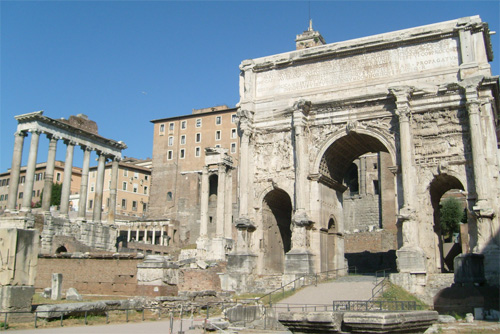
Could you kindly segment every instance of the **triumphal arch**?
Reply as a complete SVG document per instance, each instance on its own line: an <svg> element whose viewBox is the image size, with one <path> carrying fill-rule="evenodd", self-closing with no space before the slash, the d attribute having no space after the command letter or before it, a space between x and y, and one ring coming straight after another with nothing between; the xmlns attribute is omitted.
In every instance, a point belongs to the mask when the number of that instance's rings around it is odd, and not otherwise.
<svg viewBox="0 0 500 334"><path fill-rule="evenodd" d="M449 189L457 189L466 195L468 247L463 253L483 253L485 270L490 283L498 283L499 249L499 160L497 135L499 105L498 76L492 76L489 63L493 58L488 27L477 15L456 20L325 45L322 36L311 28L297 37L297 51L243 61L240 66L239 132L241 140L240 156L238 237L236 249L229 258L229 267L240 273L295 275L344 268L344 227L347 223L343 212L345 194L348 190L348 172L354 161L368 154L375 155L380 174L376 184L380 189L381 228L395 231L398 271L421 281L429 274L440 271L441 264L438 216L440 199Z"/></svg>

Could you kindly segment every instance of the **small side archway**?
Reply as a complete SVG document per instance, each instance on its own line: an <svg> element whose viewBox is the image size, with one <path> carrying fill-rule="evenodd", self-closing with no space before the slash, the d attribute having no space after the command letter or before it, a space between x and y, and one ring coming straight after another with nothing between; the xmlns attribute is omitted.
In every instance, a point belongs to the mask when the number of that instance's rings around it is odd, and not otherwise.
<svg viewBox="0 0 500 334"><path fill-rule="evenodd" d="M264 267L270 273L283 273L284 267L285 254L291 249L291 239L292 233L291 229L292 203L289 195L283 189L275 188L265 195L263 199L262 208L263 248L264 252Z"/></svg>

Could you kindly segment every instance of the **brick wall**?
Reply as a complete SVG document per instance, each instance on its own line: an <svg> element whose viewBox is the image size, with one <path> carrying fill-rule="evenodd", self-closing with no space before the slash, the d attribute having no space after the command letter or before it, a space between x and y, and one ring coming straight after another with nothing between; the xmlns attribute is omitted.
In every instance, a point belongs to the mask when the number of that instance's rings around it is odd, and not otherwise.
<svg viewBox="0 0 500 334"><path fill-rule="evenodd" d="M79 293L86 294L121 295L126 295L131 296L136 295L137 279L137 264L144 259L128 258L90 258L82 259L55 257L41 257L38 259L37 276L35 282L35 289L40 290L51 286L51 279L52 273L63 273L63 292L71 287L76 288Z"/></svg>
<svg viewBox="0 0 500 334"><path fill-rule="evenodd" d="M220 279L218 273L225 271L225 266L221 265L216 266L205 269L181 269L179 273L179 282L178 287L179 291L196 291L213 290L219 292L221 291L221 284Z"/></svg>

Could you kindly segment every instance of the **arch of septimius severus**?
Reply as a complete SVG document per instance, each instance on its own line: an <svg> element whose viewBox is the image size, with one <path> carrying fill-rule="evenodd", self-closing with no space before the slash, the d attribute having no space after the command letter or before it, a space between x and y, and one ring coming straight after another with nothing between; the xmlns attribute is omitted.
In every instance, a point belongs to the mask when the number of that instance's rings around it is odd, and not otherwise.
<svg viewBox="0 0 500 334"><path fill-rule="evenodd" d="M484 254L485 271L490 284L498 284L500 244L499 225L499 160L497 135L499 106L498 77L492 76L489 63L493 59L488 26L477 16L342 42L324 45L321 36L312 29L297 37L297 51L244 61L240 65L239 129L241 141L240 153L238 238L236 248L228 261L229 275L226 284L230 288L249 281L252 274L302 274L344 268L343 199L346 172L354 160L368 153L378 153L379 168L387 171L380 187L388 193L382 202L382 211L394 213L383 217L382 226L397 230L397 263L399 272L415 282L425 282L425 275L437 272L440 266L439 245L435 217L442 195L451 189L461 189L467 198L469 248L462 252Z"/></svg>

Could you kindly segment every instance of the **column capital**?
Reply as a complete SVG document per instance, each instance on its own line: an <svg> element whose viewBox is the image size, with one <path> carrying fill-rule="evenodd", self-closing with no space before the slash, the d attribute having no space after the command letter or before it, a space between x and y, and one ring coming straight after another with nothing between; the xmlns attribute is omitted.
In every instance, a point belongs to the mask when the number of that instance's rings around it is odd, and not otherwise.
<svg viewBox="0 0 500 334"><path fill-rule="evenodd" d="M296 101L293 106L294 111L300 111L304 116L308 116L310 112L312 104L311 101L307 101L303 99Z"/></svg>
<svg viewBox="0 0 500 334"><path fill-rule="evenodd" d="M46 137L50 140L54 140L59 141L57 140L63 139L61 137L51 133L45 133Z"/></svg>
<svg viewBox="0 0 500 334"><path fill-rule="evenodd" d="M483 80L484 80L484 76L476 76L474 77L468 78L458 82L459 88L460 86L463 90L467 101L471 101L479 99L478 98L478 90L481 85Z"/></svg>
<svg viewBox="0 0 500 334"><path fill-rule="evenodd" d="M218 166L218 173L225 174L226 172L227 166L223 163L219 163Z"/></svg>
<svg viewBox="0 0 500 334"><path fill-rule="evenodd" d="M36 128L31 128L33 129L30 129L27 131L33 134L37 134L39 135L43 132L40 129Z"/></svg>
<svg viewBox="0 0 500 334"><path fill-rule="evenodd" d="M94 150L90 147L86 145L80 145L80 149L81 147L82 151L86 152L84 151L92 151Z"/></svg>
<svg viewBox="0 0 500 334"><path fill-rule="evenodd" d="M391 95L392 95L396 98L396 102L406 102L408 103L411 96L415 89L414 87L408 86L392 86L394 87L389 87L389 91Z"/></svg>
<svg viewBox="0 0 500 334"><path fill-rule="evenodd" d="M22 131L16 131L14 134L15 137L24 137L28 136L27 132L24 130L20 130Z"/></svg>
<svg viewBox="0 0 500 334"><path fill-rule="evenodd" d="M64 139L64 143L68 146L75 146L78 144L74 141L70 140L66 139L65 141Z"/></svg>

